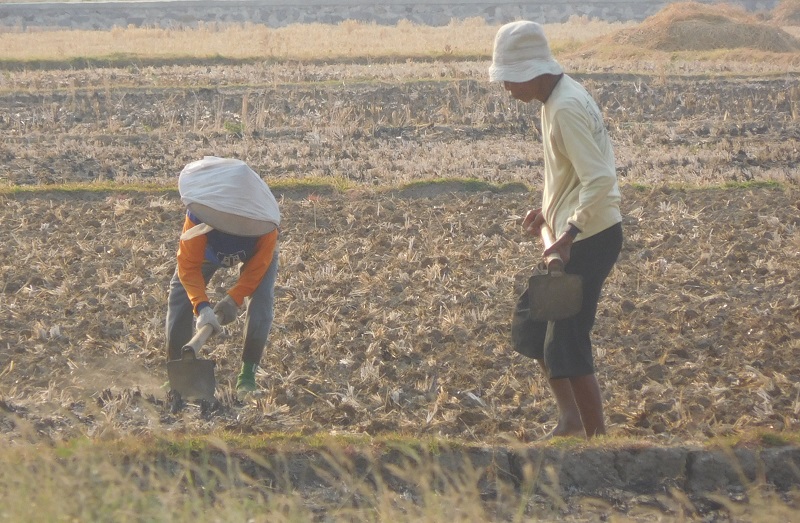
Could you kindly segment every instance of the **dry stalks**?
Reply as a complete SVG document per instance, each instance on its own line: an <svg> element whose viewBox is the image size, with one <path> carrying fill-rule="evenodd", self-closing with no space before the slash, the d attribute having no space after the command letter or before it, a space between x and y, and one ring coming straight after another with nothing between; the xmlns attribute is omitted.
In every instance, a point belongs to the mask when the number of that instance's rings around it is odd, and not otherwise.
<svg viewBox="0 0 800 523"><path fill-rule="evenodd" d="M615 516L656 520L726 517L742 520L791 520L796 506L794 457L786 457L780 490L747 467L720 468L720 457L699 481L721 495L713 499L664 482L658 493L633 497L603 484L583 511L577 495L559 486L609 470L624 476L641 464L640 446L604 468L517 466L514 486L487 474L495 465L444 467L436 452L403 445L389 464L362 442L397 437L524 449L553 427L555 408L541 373L508 348L509 311L541 248L520 234L518 220L537 200L541 165L535 107L515 104L499 87L485 84L485 61L409 62L398 64L265 64L10 72L2 76L0 224L0 437L7 445L2 458L16 473L0 477L5 511L21 521L35 503L38 520L159 520L165 513L177 520L320 519L324 511L347 520L582 520ZM601 442L614 451L615 438L636 438L638 444L675 445L765 431L778 447L800 429L798 253L800 249L796 137L800 88L792 76L759 77L782 66L756 62L744 51L734 62L672 61L641 60L630 74L594 62L582 79L602 106L615 142L624 204L626 245L599 309L595 346L612 438ZM217 361L220 405L174 408L165 400L163 330L165 301L183 209L173 191L139 191L145 181L171 189L182 165L204 154L240 156L258 169L277 190L284 214L276 322L258 379L265 394L240 403L231 391L240 353L241 319L205 349ZM295 434L365 439L302 455L241 450L236 442L247 434ZM135 447L118 460L99 446L179 440L180 435L207 436L215 453L197 453L192 441L155 457ZM296 491L290 481L299 470L326 481ZM44 192L44 184L82 183L82 192ZM222 295L233 275L212 281L212 295ZM670 459L651 463L661 472ZM513 181L506 191L487 190ZM33 185L37 193L12 192Z"/></svg>
<svg viewBox="0 0 800 523"><path fill-rule="evenodd" d="M448 58L490 55L493 38L499 26L485 23L484 19L453 20L448 26L436 27L420 25L403 20L391 27L349 20L336 25L316 24L296 24L276 29L254 24L234 25L202 24L195 29L116 28L110 31L77 31L65 30L22 32L0 32L0 46L4 60L67 60L73 58L99 58L119 55L144 58L213 57L320 61L353 57L360 59L423 57L439 56ZM576 17L567 24L549 24L546 29L556 49L562 46L573 46L583 41L605 35L631 24L600 22Z"/></svg>
<svg viewBox="0 0 800 523"><path fill-rule="evenodd" d="M611 45L620 45L668 52L679 51L702 51L743 48L774 53L796 52L800 47L800 43L792 36L776 26L763 22L740 8L729 6L722 9L718 5L711 6L692 2L672 4L634 28L622 30L607 38Z"/></svg>

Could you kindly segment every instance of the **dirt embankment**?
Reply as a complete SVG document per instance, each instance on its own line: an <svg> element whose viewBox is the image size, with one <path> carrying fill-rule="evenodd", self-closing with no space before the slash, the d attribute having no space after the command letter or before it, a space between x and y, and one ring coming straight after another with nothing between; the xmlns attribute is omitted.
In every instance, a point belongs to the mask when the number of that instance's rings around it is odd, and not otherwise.
<svg viewBox="0 0 800 523"><path fill-rule="evenodd" d="M617 44L658 51L707 51L723 49L727 50L743 48L778 53L797 52L800 48L800 41L777 26L778 20L767 22L744 10L728 5L723 7L692 2L670 4L655 15L648 18L634 28L623 30L609 37L609 41Z"/></svg>

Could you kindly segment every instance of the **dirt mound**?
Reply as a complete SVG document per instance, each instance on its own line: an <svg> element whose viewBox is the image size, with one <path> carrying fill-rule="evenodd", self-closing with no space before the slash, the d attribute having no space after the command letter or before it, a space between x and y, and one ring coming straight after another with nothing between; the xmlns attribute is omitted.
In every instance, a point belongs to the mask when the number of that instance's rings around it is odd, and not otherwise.
<svg viewBox="0 0 800 523"><path fill-rule="evenodd" d="M764 23L742 9L731 5L716 5L710 6L692 2L670 4L657 14L644 20L640 25L634 28L622 30L609 37L613 44L663 51L706 51L720 49L748 48L767 52L791 52L800 50L800 41L781 29Z"/></svg>
<svg viewBox="0 0 800 523"><path fill-rule="evenodd" d="M800 26L800 0L783 0L774 8L772 15L773 24L787 26Z"/></svg>

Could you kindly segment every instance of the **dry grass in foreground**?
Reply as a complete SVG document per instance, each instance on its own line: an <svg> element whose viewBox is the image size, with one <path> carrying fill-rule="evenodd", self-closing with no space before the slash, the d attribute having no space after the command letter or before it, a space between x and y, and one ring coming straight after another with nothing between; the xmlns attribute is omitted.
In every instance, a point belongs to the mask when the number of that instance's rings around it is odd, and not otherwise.
<svg viewBox="0 0 800 523"><path fill-rule="evenodd" d="M638 522L743 521L758 523L796 520L800 495L795 489L778 488L753 475L752 458L757 454L723 446L715 449L677 449L694 479L647 468L657 463L668 469L674 460L669 449L618 448L619 442L603 442L604 447L588 447L567 439L548 449L443 447L434 442L396 439L379 441L336 438L313 439L279 434L263 439L225 436L197 438L145 438L95 442L79 441L53 447L14 446L0 451L2 465L15 473L0 475L0 493L4 499L0 520L21 523L46 521L187 522L247 521L252 522L343 521L354 522L455 522L536 521L580 523L600 521ZM646 483L664 484L653 492L601 488L589 493L573 491L562 482L575 475L578 460L598 466L608 462L609 451L617 453L614 466L582 472L588 476L613 477L627 469ZM693 492L691 486L706 485L716 476L725 476L726 492ZM765 448L761 456L790 456L791 450Z"/></svg>

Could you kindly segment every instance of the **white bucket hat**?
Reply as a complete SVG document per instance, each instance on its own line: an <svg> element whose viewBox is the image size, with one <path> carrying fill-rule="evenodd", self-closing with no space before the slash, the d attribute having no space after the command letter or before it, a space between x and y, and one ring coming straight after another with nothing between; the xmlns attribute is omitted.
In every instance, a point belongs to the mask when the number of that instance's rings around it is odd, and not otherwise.
<svg viewBox="0 0 800 523"><path fill-rule="evenodd" d="M562 73L563 69L553 57L543 30L540 24L528 21L518 21L503 25L498 31L494 41L493 62L489 69L490 81L497 81L524 82L545 74L557 75Z"/></svg>

